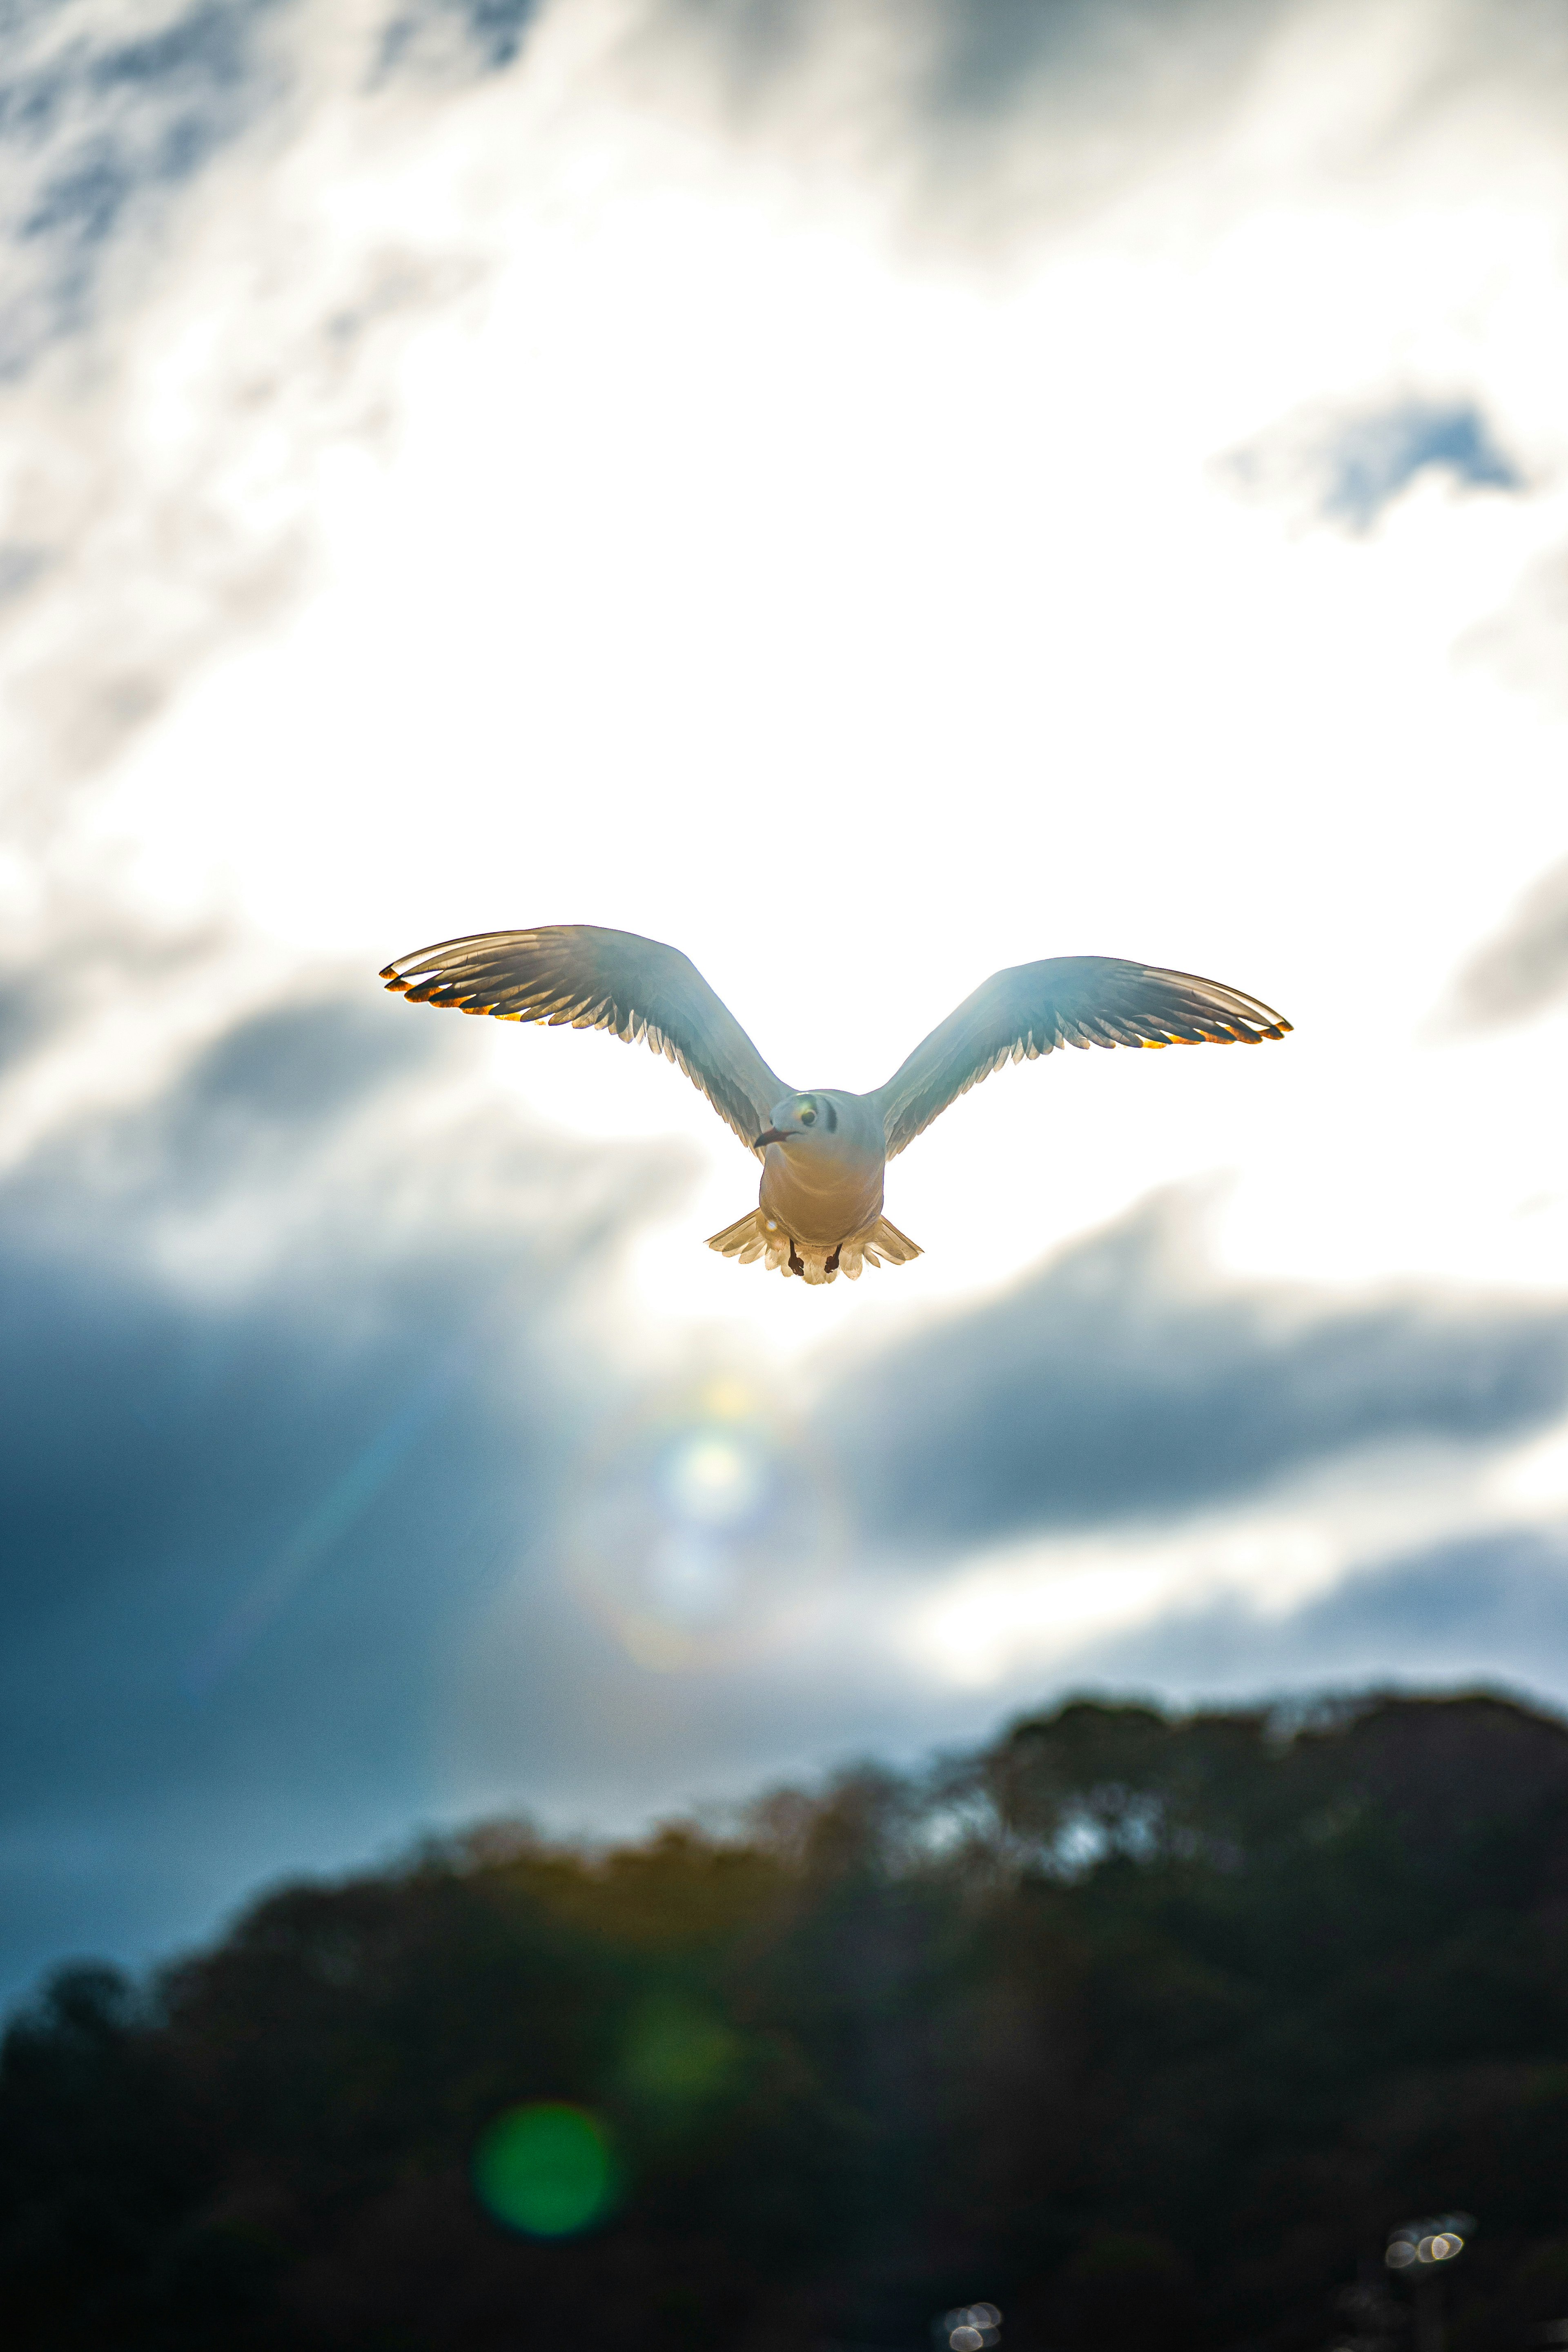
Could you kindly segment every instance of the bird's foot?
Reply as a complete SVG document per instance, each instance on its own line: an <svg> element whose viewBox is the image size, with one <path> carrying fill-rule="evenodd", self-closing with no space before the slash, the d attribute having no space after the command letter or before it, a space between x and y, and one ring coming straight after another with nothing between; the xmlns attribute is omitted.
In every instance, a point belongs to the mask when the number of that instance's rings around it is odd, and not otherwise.
<svg viewBox="0 0 1568 2352"><path fill-rule="evenodd" d="M758 1209L709 1239L707 1246L744 1265L763 1258L767 1270L803 1278L808 1286L818 1286L833 1282L841 1271L850 1280L858 1280L865 1265L903 1264L922 1254L918 1246L883 1218L832 1246L796 1240Z"/></svg>

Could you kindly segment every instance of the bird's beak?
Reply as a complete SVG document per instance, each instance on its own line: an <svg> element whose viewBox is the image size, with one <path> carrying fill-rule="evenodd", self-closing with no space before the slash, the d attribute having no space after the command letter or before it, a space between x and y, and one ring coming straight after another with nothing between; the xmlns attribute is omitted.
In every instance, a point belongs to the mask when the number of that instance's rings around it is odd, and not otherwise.
<svg viewBox="0 0 1568 2352"><path fill-rule="evenodd" d="M786 1133L774 1128L768 1128L756 1139L755 1148L760 1149L771 1144L781 1143L789 1139Z"/></svg>

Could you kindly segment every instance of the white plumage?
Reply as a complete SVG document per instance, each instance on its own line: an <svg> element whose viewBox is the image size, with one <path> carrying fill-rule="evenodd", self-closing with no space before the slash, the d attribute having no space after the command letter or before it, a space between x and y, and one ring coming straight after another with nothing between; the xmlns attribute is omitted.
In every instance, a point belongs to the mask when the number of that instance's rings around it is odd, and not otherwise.
<svg viewBox="0 0 1568 2352"><path fill-rule="evenodd" d="M611 1030L625 1042L645 1041L683 1070L763 1165L758 1208L708 1241L720 1254L819 1284L883 1263L904 1264L921 1252L882 1215L884 1167L953 1101L999 1067L1068 1045L1137 1046L1279 1040L1292 1025L1257 998L1193 974L1104 957L1052 958L995 972L913 1051L885 1086L869 1094L785 1087L689 960L675 949L625 932L577 925L469 935L412 952L382 970L386 986L414 1001L503 1019Z"/></svg>

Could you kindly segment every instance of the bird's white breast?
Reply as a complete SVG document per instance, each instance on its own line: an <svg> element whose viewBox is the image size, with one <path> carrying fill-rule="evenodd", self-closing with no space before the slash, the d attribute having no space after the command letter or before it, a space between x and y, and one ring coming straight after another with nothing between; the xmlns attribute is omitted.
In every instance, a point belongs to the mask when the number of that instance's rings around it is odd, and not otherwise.
<svg viewBox="0 0 1568 2352"><path fill-rule="evenodd" d="M832 1102L837 1118L836 1129L823 1125L767 1148L759 1197L763 1214L797 1240L832 1247L872 1223L882 1209L885 1148L881 1116L863 1097L812 1090L817 1103Z"/></svg>

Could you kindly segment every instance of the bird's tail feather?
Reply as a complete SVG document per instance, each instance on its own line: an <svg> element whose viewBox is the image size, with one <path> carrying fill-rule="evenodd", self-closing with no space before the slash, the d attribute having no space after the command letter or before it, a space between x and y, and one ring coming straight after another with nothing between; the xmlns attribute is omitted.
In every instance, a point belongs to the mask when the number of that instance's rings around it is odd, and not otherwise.
<svg viewBox="0 0 1568 2352"><path fill-rule="evenodd" d="M738 1258L741 1263L747 1264L763 1255L767 1246L768 1236L764 1233L760 1211L753 1211L707 1240L706 1246L727 1257Z"/></svg>
<svg viewBox="0 0 1568 2352"><path fill-rule="evenodd" d="M895 1265L906 1264L923 1254L922 1249L884 1217L879 1217L866 1243L866 1254L869 1263L884 1262ZM874 1247L877 1256L871 1255Z"/></svg>
<svg viewBox="0 0 1568 2352"><path fill-rule="evenodd" d="M839 1271L857 1280L864 1265L905 1264L922 1254L921 1247L883 1217L829 1251L822 1244L800 1244L764 1218L760 1207L708 1239L707 1247L745 1265L765 1256L768 1269L789 1275L802 1272L808 1283L831 1282Z"/></svg>

